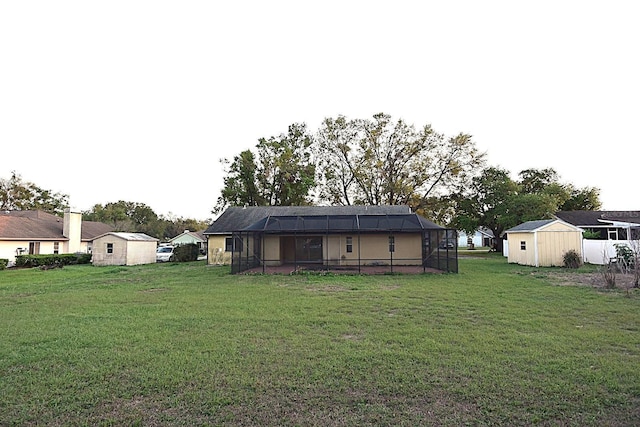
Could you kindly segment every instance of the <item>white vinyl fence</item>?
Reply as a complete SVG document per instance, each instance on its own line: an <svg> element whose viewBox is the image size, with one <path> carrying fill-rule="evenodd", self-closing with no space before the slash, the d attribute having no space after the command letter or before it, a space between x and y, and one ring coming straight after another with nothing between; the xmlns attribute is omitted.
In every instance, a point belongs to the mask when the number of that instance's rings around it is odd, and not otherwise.
<svg viewBox="0 0 640 427"><path fill-rule="evenodd" d="M595 240L583 239L583 259L585 263L603 265L608 263L611 259L616 257L616 251L615 244L624 244L633 249L638 247L638 241L618 240Z"/></svg>
<svg viewBox="0 0 640 427"><path fill-rule="evenodd" d="M636 248L640 248L640 242L636 241L620 240L597 240L583 239L583 261L586 263L601 265L607 264L611 259L616 257L616 251L615 244L625 244L632 249ZM508 243L505 239L504 243L504 256L508 257Z"/></svg>

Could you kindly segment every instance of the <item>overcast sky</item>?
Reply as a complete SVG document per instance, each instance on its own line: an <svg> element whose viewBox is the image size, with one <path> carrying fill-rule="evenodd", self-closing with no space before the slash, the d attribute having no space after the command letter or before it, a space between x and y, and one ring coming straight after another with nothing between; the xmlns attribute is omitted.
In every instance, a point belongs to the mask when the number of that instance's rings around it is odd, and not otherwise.
<svg viewBox="0 0 640 427"><path fill-rule="evenodd" d="M638 210L640 87L640 2L634 1L280 1L62 1L0 1L0 177L8 179L14 170L37 186L69 195L72 208L78 211L120 200L145 203L157 213L207 220L219 194L223 175L219 159L255 147L259 138L283 134L291 123L305 123L315 132L325 117L369 118L381 111L420 127L428 123L445 136L470 133L479 148L487 152L489 164L509 168L514 178L522 169L554 167L566 183L600 188L604 210ZM193 183L187 185L184 173L192 173Z"/></svg>

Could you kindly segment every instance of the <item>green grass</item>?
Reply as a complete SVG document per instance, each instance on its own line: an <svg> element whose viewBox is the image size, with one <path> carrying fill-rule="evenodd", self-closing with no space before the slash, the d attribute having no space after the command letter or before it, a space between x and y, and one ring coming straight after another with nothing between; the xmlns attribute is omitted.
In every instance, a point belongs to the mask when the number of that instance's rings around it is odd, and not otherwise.
<svg viewBox="0 0 640 427"><path fill-rule="evenodd" d="M303 426L402 425L528 425L623 426L640 424L640 294L603 290L585 286L558 286L550 274L563 275L567 270L529 268L507 264L501 256L460 259L460 274L355 276L312 275L272 276L230 276L226 267L206 267L202 262L125 267L72 266L54 270L4 270L0 274L0 425L185 425L299 425ZM587 266L577 272L594 271Z"/></svg>

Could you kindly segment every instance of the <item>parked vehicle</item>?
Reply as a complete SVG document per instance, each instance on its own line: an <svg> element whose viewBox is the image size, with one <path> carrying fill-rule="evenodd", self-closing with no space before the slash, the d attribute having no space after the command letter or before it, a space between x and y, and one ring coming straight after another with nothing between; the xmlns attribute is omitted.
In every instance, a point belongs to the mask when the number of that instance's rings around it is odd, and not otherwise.
<svg viewBox="0 0 640 427"><path fill-rule="evenodd" d="M156 257L156 262L170 262L175 261L174 246L161 246L157 248Z"/></svg>

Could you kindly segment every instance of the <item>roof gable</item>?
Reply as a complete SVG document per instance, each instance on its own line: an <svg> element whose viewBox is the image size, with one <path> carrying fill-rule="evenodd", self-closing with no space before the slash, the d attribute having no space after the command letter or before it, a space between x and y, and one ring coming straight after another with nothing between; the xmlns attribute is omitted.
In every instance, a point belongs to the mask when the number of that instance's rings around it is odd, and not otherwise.
<svg viewBox="0 0 640 427"><path fill-rule="evenodd" d="M524 232L535 232L540 231L551 226L555 224L561 224L566 226L574 231L582 231L581 229L571 224L561 220L557 219L548 219L546 220L540 220L528 221L511 228L505 231L505 233Z"/></svg>
<svg viewBox="0 0 640 427"><path fill-rule="evenodd" d="M172 242L179 240L181 240L186 237L188 237L193 240L199 242L203 242L206 240L203 235L202 232L196 232L186 231L170 239L169 241Z"/></svg>

